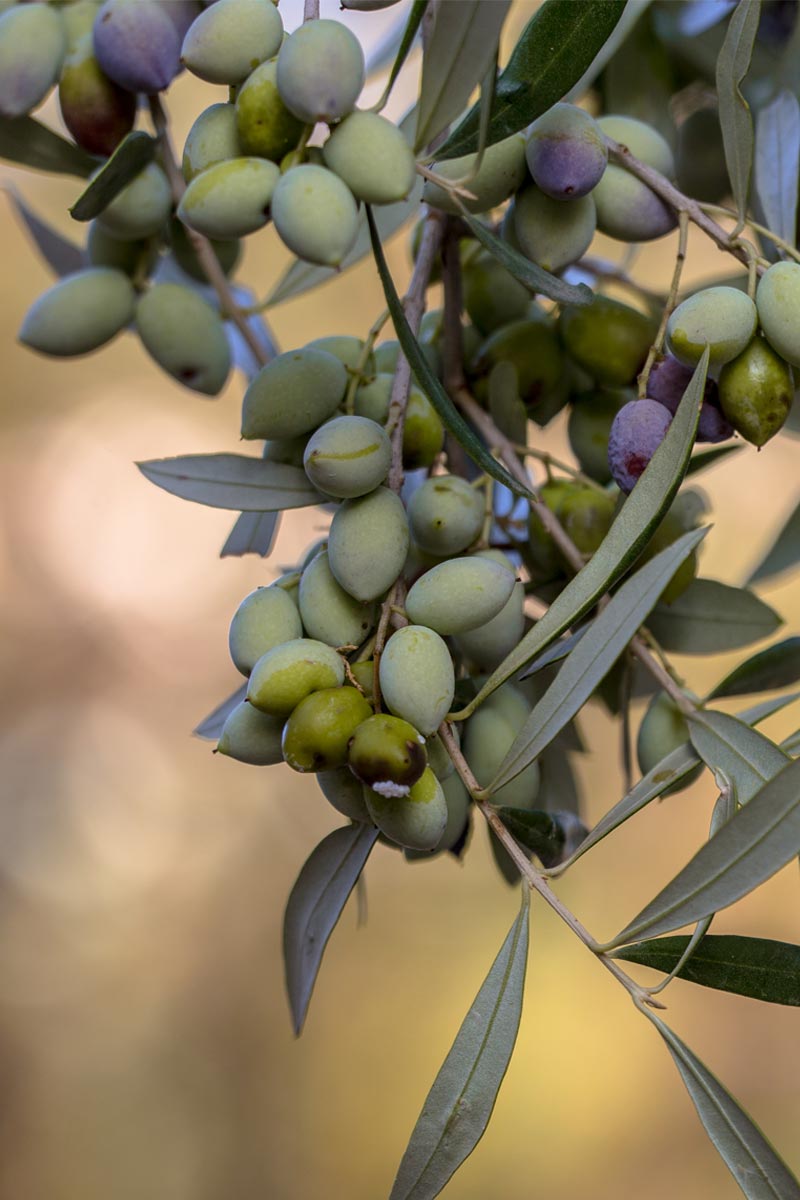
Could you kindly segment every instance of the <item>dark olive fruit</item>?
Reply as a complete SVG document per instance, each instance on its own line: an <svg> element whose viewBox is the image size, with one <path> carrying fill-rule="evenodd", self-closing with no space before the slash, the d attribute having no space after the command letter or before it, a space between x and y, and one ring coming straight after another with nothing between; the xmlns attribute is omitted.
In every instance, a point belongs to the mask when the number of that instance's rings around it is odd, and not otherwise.
<svg viewBox="0 0 800 1200"><path fill-rule="evenodd" d="M733 428L748 441L760 448L779 431L788 417L794 394L794 386L791 368L771 347L764 338L756 336L742 353L723 368L719 378L719 398L723 413Z"/></svg>
<svg viewBox="0 0 800 1200"><path fill-rule="evenodd" d="M421 777L427 766L427 755L424 738L411 724L396 716L376 714L363 721L355 731L350 743L348 762L353 773L366 785L384 797L407 796L411 788Z"/></svg>
<svg viewBox="0 0 800 1200"><path fill-rule="evenodd" d="M558 388L564 368L563 355L554 328L535 317L513 322L498 330L483 344L473 365L473 370L479 378L485 377L498 362L510 362L516 369L519 394L526 406L532 410L544 403ZM481 389L477 388L479 398Z"/></svg>
<svg viewBox="0 0 800 1200"><path fill-rule="evenodd" d="M686 367L670 354L652 366L647 383L647 396L662 404L673 416L693 375L693 368ZM705 385L704 398L698 422L697 441L715 443L732 437L734 430L720 409L718 388L714 379L708 378Z"/></svg>
<svg viewBox="0 0 800 1200"><path fill-rule="evenodd" d="M108 157L133 127L136 111L136 98L132 93L119 87L102 70L94 54L91 31L87 31L69 50L61 70L58 89L58 98L64 123L76 142L91 154Z"/></svg>
<svg viewBox="0 0 800 1200"><path fill-rule="evenodd" d="M695 527L696 519L701 514L688 512L689 506L680 504L685 495L683 493L666 514L652 536L640 559L642 565L667 548L686 532ZM681 564L661 594L660 601L668 604L673 602L685 592L696 576L698 567L697 551L695 549Z"/></svg>
<svg viewBox="0 0 800 1200"><path fill-rule="evenodd" d="M462 276L464 307L471 320L482 335L487 336L510 322L522 319L525 315L531 299L530 292L492 255L482 250L471 255L462 267Z"/></svg>
<svg viewBox="0 0 800 1200"><path fill-rule="evenodd" d="M664 438L672 420L671 415L664 406L653 400L642 399L627 403L617 414L612 424L608 450L610 471L621 492L630 493Z"/></svg>
<svg viewBox="0 0 800 1200"><path fill-rule="evenodd" d="M606 168L608 153L601 129L586 111L572 104L557 103L536 119L528 129L526 137L526 158L531 175L541 191L555 200L570 200L585 196L598 184Z"/></svg>
<svg viewBox="0 0 800 1200"><path fill-rule="evenodd" d="M584 307L564 306L559 321L559 332L568 354L599 384L614 387L625 386L632 383L643 366L657 330L656 322L629 306L603 296L596 296L592 304Z"/></svg>
<svg viewBox="0 0 800 1200"><path fill-rule="evenodd" d="M318 690L305 697L293 710L284 727L282 739L283 756L288 765L298 772L311 772L327 770L346 765L349 744L359 725L372 715L372 708L360 691L353 687L344 686Z"/></svg>
<svg viewBox="0 0 800 1200"><path fill-rule="evenodd" d="M181 34L169 14L169 7L152 0L108 0L98 8L93 30L94 53L103 71L114 82L129 92L151 94L165 90L181 69L180 58Z"/></svg>
<svg viewBox="0 0 800 1200"><path fill-rule="evenodd" d="M620 408L633 397L628 391L604 389L585 393L573 399L568 424L568 435L571 449L583 473L602 484L610 482L612 477L608 462L608 441L612 422Z"/></svg>

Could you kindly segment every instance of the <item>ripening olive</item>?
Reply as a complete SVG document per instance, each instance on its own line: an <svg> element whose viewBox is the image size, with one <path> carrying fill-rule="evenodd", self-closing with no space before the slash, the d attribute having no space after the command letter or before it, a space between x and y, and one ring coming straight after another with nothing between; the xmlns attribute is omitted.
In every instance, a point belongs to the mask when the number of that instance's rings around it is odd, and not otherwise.
<svg viewBox="0 0 800 1200"><path fill-rule="evenodd" d="M657 330L653 320L633 308L604 296L596 296L592 304L585 307L564 306L559 321L559 332L568 354L600 384L613 387L626 386L633 381L643 366Z"/></svg>
<svg viewBox="0 0 800 1200"><path fill-rule="evenodd" d="M397 796L382 793L375 789L365 788L365 801L371 818L385 836L399 845L415 850L430 850L436 847L442 838L446 829L448 816L447 802L441 785L432 771L427 767L420 779L410 789L407 795Z"/></svg>
<svg viewBox="0 0 800 1200"><path fill-rule="evenodd" d="M296 638L269 650L255 664L248 683L247 700L257 708L274 716L287 718L300 701L313 692L326 688L337 687L343 685L345 673L342 659L333 648L317 640L305 638Z"/></svg>
<svg viewBox="0 0 800 1200"><path fill-rule="evenodd" d="M107 0L98 9L93 28L94 53L104 73L119 86L130 92L152 94L166 89L181 69L180 56L181 33L170 15L170 5L150 0Z"/></svg>
<svg viewBox="0 0 800 1200"><path fill-rule="evenodd" d="M647 382L647 397L656 400L663 405L674 415L693 375L693 369L681 363L670 354L652 366ZM719 406L718 385L710 376L706 381L695 441L717 443L733 436L734 429L724 416Z"/></svg>
<svg viewBox="0 0 800 1200"><path fill-rule="evenodd" d="M253 157L240 157L217 162L209 166L191 180L178 207L178 217L192 228L210 238L229 239L243 237L263 227L269 221L271 200L280 176L278 166L264 159Z"/></svg>
<svg viewBox="0 0 800 1200"><path fill-rule="evenodd" d="M282 738L283 757L291 768L300 772L327 770L346 765L349 742L360 724L372 715L372 708L361 692L349 685L318 690L305 697L293 710L286 723Z"/></svg>
<svg viewBox="0 0 800 1200"><path fill-rule="evenodd" d="M103 72L93 52L92 34L89 30L69 52L62 66L58 88L58 97L63 121L76 143L91 154L108 157L133 127L136 113L136 99L133 94L119 87Z"/></svg>
<svg viewBox="0 0 800 1200"><path fill-rule="evenodd" d="M556 200L575 200L589 193L601 179L606 167L608 156L606 144L601 131L597 124L585 110L569 103L557 103L536 119L526 132L526 158L531 175L538 188L548 196Z"/></svg>
<svg viewBox="0 0 800 1200"><path fill-rule="evenodd" d="M236 97L236 120L239 141L244 154L261 156L278 163L298 145L304 129L303 123L288 110L281 99L277 86L277 66L274 60L259 65L240 87Z"/></svg>
<svg viewBox="0 0 800 1200"><path fill-rule="evenodd" d="M411 787L419 780L428 765L424 738L410 723L398 717L384 714L376 714L364 720L353 733L347 758L350 768L360 781L384 797L407 796Z"/></svg>
<svg viewBox="0 0 800 1200"><path fill-rule="evenodd" d="M402 445L402 462L405 470L412 470L431 466L444 445L445 431L440 417L427 397L416 388L412 387L407 400Z"/></svg>
<svg viewBox="0 0 800 1200"><path fill-rule="evenodd" d="M625 404L619 411L612 422L608 446L609 466L614 480L622 492L629 493L633 488L663 441L672 419L667 409L656 401L644 398Z"/></svg>
<svg viewBox="0 0 800 1200"><path fill-rule="evenodd" d="M788 417L794 394L794 387L791 368L771 347L764 338L756 336L739 356L726 364L719 375L719 399L724 415L736 431L748 441L759 447L763 445L779 431Z"/></svg>
<svg viewBox="0 0 800 1200"><path fill-rule="evenodd" d="M696 366L708 344L710 354L709 363L712 368L720 367L738 356L751 340L755 331L758 317L756 306L747 294L736 288L725 286L718 286L703 289L678 305L669 318L666 337L667 345L673 356L686 365Z"/></svg>

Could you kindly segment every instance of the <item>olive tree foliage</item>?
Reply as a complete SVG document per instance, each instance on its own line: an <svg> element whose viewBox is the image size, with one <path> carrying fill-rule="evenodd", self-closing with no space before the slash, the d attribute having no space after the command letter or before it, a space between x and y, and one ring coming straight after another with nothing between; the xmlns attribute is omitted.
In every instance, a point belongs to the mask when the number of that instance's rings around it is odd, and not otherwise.
<svg viewBox="0 0 800 1200"><path fill-rule="evenodd" d="M179 384L215 396L235 366L246 375L241 432L261 453L189 455L139 464L144 478L180 498L239 513L222 554L270 556L282 510L318 505L331 519L329 534L289 572L244 599L230 626L231 657L246 681L195 730L233 760L312 773L344 823L312 850L285 905L284 961L291 1020L300 1033L329 938L379 838L412 860L468 853L472 824L487 822L500 878L521 889L521 907L432 1085L397 1172L390 1200L429 1200L441 1192L483 1135L513 1051L523 1007L531 902L548 905L623 988L666 1045L706 1132L744 1194L754 1200L800 1198L800 1183L736 1100L664 1021L661 993L676 981L800 1007L800 945L708 931L714 918L800 855L800 731L778 746L757 727L798 695L800 640L789 636L753 652L783 622L751 589L800 563L800 504L743 586L697 576L697 551L710 531L703 496L686 480L720 459L795 433L793 368L800 367L800 253L796 250L800 164L800 19L786 0L543 0L504 59L499 55L506 0L412 0L370 64L344 21L325 20L308 0L303 25L288 36L271 0L217 0L216 4L78 0L73 5L4 4L0 22L0 154L13 163L87 180L70 213L89 236L67 241L12 192L17 214L58 279L25 316L20 339L39 353L69 357L94 351L127 329ZM560 875L654 800L671 797L707 770L718 785L706 843L620 932L601 943L557 894ZM324 338L279 352L263 314L344 271L370 256L387 303L363 338ZM592 830L585 828L573 765L581 746L576 722L589 700L600 700L620 726L621 792ZM674 275L659 292L591 251L595 231L635 244L677 232ZM241 239L263 230L293 251L294 261L265 300L234 281ZM183 66L216 88L176 162L165 92ZM690 295L680 281L692 224L728 255L729 274ZM742 650L742 660L703 698L688 689L668 658ZM380 115L395 83L422 49L418 101L397 127ZM383 248L402 229L411 235L415 269L401 298ZM558 462L538 447L540 428L567 419L573 459ZM55 84L68 137L30 115ZM371 110L357 105L366 76L383 77L383 94ZM633 750L629 711L633 695L650 698ZM662 982L646 988L629 973L629 963L660 970ZM345 0L344 9L390 8L393 0ZM442 283L443 308L427 310L431 285ZM628 293L630 305L607 298L610 281ZM751 696L733 716L717 701Z"/></svg>

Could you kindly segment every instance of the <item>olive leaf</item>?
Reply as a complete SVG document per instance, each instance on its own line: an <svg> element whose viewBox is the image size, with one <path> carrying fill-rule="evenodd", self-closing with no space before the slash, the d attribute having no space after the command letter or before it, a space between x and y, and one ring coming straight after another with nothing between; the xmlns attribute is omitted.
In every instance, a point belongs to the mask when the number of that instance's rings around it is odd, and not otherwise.
<svg viewBox="0 0 800 1200"><path fill-rule="evenodd" d="M0 157L30 168L54 173L87 178L101 162L32 117L26 116L13 118L0 117Z"/></svg>
<svg viewBox="0 0 800 1200"><path fill-rule="evenodd" d="M595 605L597 601L637 558L670 505L678 489L691 453L704 389L708 358L707 350L697 367L664 439L622 508L601 545L586 565L559 593L546 612L491 675L479 692L457 716L464 720L493 691L549 646Z"/></svg>
<svg viewBox="0 0 800 1200"><path fill-rule="evenodd" d="M789 637L757 653L736 667L718 683L708 695L708 700L772 690L792 685L800 680L800 637Z"/></svg>
<svg viewBox="0 0 800 1200"><path fill-rule="evenodd" d="M525 721L487 789L489 795L513 779L529 765L577 713L625 649L680 566L706 536L707 529L689 531L655 556L621 586L568 656L552 683Z"/></svg>
<svg viewBox="0 0 800 1200"><path fill-rule="evenodd" d="M312 852L301 870L288 899L283 924L283 948L286 982L295 1033L299 1035L305 1019L313 988L327 943L348 898L359 877L378 835L377 827L354 823L334 831L323 839Z"/></svg>
<svg viewBox="0 0 800 1200"><path fill-rule="evenodd" d="M266 512L243 512L237 519L220 552L220 557L237 556L253 553L265 558L271 554L277 535L280 519L280 510Z"/></svg>
<svg viewBox="0 0 800 1200"><path fill-rule="evenodd" d="M367 79L384 69L394 59L392 68L386 88L379 104L374 107L377 112L383 107L397 77L417 38L421 22L429 0L413 0L408 16L403 13L386 34L371 50L367 57L365 66Z"/></svg>
<svg viewBox="0 0 800 1200"><path fill-rule="evenodd" d="M711 710L700 710L688 718L690 736L695 749L711 771L721 771L734 786L737 803L746 804L762 786L786 765L789 757L765 736L733 716Z"/></svg>
<svg viewBox="0 0 800 1200"><path fill-rule="evenodd" d="M209 740L218 741L227 718L234 709L245 700L247 689L247 682L240 687L233 694L223 701L197 725L193 732L195 736Z"/></svg>
<svg viewBox="0 0 800 1200"><path fill-rule="evenodd" d="M762 1133L719 1081L665 1023L648 1008L641 1009L656 1027L667 1045L707 1134L748 1200L800 1200L800 1185Z"/></svg>
<svg viewBox="0 0 800 1200"><path fill-rule="evenodd" d="M455 197L463 219L479 242L518 280L533 291L561 303L582 306L592 304L595 294L586 284L570 285L531 261L489 230L484 224L469 213L458 197Z"/></svg>
<svg viewBox="0 0 800 1200"><path fill-rule="evenodd" d="M414 144L415 153L421 151L459 115L496 55L501 31L510 6L510 0L474 0L469 4L440 3L436 6L433 25L424 55L418 107L418 121Z"/></svg>
<svg viewBox="0 0 800 1200"><path fill-rule="evenodd" d="M647 626L665 650L685 654L709 654L720 653L745 646L769 636L782 624L782 620L774 610L746 589L733 587L714 580L700 578L693 581L687 590L670 604L660 604L653 612Z"/></svg>
<svg viewBox="0 0 800 1200"><path fill-rule="evenodd" d="M535 810L528 810L507 806L501 806L495 811L507 829L524 848L536 854L546 868L559 862L563 856L565 837L563 828L550 812Z"/></svg>
<svg viewBox="0 0 800 1200"><path fill-rule="evenodd" d="M800 1006L800 946L773 940L733 935L706 935L689 960L677 971L677 977L702 986L777 1004ZM675 969L691 940L686 935L675 935L632 944L615 952L614 957L667 973Z"/></svg>
<svg viewBox="0 0 800 1200"><path fill-rule="evenodd" d="M11 204L43 258L55 273L61 277L82 269L86 266L86 259L82 249L63 236L34 212L11 184L4 184L2 188L6 193Z"/></svg>
<svg viewBox="0 0 800 1200"><path fill-rule="evenodd" d="M792 91L784 88L772 101L758 112L756 125L754 185L764 214L764 223L776 234L791 245L795 245L798 202L798 179L800 175L800 103Z"/></svg>
<svg viewBox="0 0 800 1200"><path fill-rule="evenodd" d="M529 889L524 887L520 911L462 1024L454 1042L430 1090L402 1160L389 1200L433 1200L475 1147L485 1131L512 1054L520 1022L528 949Z"/></svg>
<svg viewBox="0 0 800 1200"><path fill-rule="evenodd" d="M760 16L760 0L740 0L731 17L717 61L716 72L716 84L719 106L719 115L728 174L740 224L745 222L754 151L753 123L750 108L739 88L749 69Z"/></svg>
<svg viewBox="0 0 800 1200"><path fill-rule="evenodd" d="M373 252L389 310L399 342L419 385L430 401L448 431L479 467L518 496L530 496L531 492L508 472L489 452L455 407L440 381L431 368L410 328L387 265L371 207L367 205L367 217L372 238Z"/></svg>
<svg viewBox="0 0 800 1200"><path fill-rule="evenodd" d="M498 429L513 442L523 443L527 435L527 411L519 395L518 378L515 366L509 360L501 360L493 366L488 377L488 403L490 415Z"/></svg>
<svg viewBox="0 0 800 1200"><path fill-rule="evenodd" d="M324 499L311 485L304 471L298 467L230 453L217 453L182 456L138 463L138 468L151 483L181 498L216 508L262 513L282 509L303 507L324 503Z"/></svg>
<svg viewBox="0 0 800 1200"><path fill-rule="evenodd" d="M100 215L120 192L125 187L154 159L158 143L156 139L141 131L131 131L120 143L95 177L70 209L70 213L75 220L86 222Z"/></svg>
<svg viewBox="0 0 800 1200"><path fill-rule="evenodd" d="M583 0L579 5L572 0L547 0L526 26L497 82L492 117L487 138L488 146L524 128L564 96L588 69L619 21L625 8L625 0ZM436 155L438 159L458 157L477 150L480 119L480 105L476 103Z"/></svg>
<svg viewBox="0 0 800 1200"><path fill-rule="evenodd" d="M644 934L651 936L667 933L725 908L753 890L800 853L800 760L789 760L695 855L685 868L613 939L602 948L608 950L638 939Z"/></svg>
<svg viewBox="0 0 800 1200"><path fill-rule="evenodd" d="M800 503L799 501L778 534L768 552L751 573L747 580L748 584L770 580L795 567L800 561Z"/></svg>

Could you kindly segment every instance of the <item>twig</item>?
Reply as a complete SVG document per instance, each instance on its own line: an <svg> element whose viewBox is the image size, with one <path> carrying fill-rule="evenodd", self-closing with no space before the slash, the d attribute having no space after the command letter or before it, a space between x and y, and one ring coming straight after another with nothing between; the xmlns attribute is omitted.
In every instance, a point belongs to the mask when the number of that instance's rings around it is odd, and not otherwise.
<svg viewBox="0 0 800 1200"><path fill-rule="evenodd" d="M604 495L608 494L605 488L598 482L571 465L556 457L548 451L543 451L533 447L525 446L516 443L512 443L515 452L521 457L531 457L542 463L548 471L551 466L563 472L573 478L584 486L592 489Z"/></svg>
<svg viewBox="0 0 800 1200"><path fill-rule="evenodd" d="M222 314L236 326L258 363L263 366L269 361L271 356L260 343L234 298L227 278L208 239L190 227L183 226L206 278L217 294ZM152 95L150 99L150 109L154 126L162 148L163 164L176 205L180 202L186 186L181 172L177 165L169 134L167 117L158 95Z"/></svg>
<svg viewBox="0 0 800 1200"><path fill-rule="evenodd" d="M319 19L320 13L320 5L319 0L304 0L303 23L313 20Z"/></svg>
<svg viewBox="0 0 800 1200"><path fill-rule="evenodd" d="M416 168L417 173L444 191L467 200L476 200L476 196L460 183L443 177L421 163L417 161Z"/></svg>
<svg viewBox="0 0 800 1200"><path fill-rule="evenodd" d="M625 146L607 137L606 139L611 159L644 182L671 207L678 213L685 212L689 220L700 228L723 250L731 254L747 265L748 257L735 238L729 234L707 214L699 203L688 197L672 184L658 171L635 158ZM763 267L759 265L759 271L763 272Z"/></svg>
<svg viewBox="0 0 800 1200"><path fill-rule="evenodd" d="M683 211L679 215L679 238L670 290L664 306L656 336L651 346L643 369L639 377L638 394L640 399L646 397L650 372L655 361L663 346L669 317L676 305L683 268L686 258L689 220L687 212Z"/></svg>
<svg viewBox="0 0 800 1200"><path fill-rule="evenodd" d="M767 227L748 217L746 226L767 238L797 261L800 261L800 251L790 243L777 235ZM714 213L736 220L736 213L722 206L702 202L699 206L706 213Z"/></svg>
<svg viewBox="0 0 800 1200"><path fill-rule="evenodd" d="M521 849L493 807L480 796L481 789L462 753L449 724L443 721L438 732L459 775L490 827L509 855L530 888L538 893L569 927L587 948L591 949L599 960L639 1003L664 1008L662 1004L654 999L622 970L614 959L597 951L598 944L588 931L550 888L548 883Z"/></svg>

